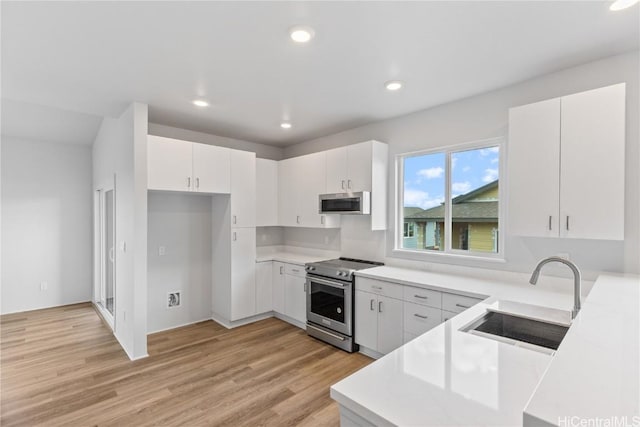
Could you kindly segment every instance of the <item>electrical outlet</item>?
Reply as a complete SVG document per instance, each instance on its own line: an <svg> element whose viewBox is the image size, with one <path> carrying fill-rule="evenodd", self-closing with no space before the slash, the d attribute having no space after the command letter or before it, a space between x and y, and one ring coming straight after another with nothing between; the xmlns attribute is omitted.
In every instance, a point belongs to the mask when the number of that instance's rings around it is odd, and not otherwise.
<svg viewBox="0 0 640 427"><path fill-rule="evenodd" d="M48 282L44 281L40 283L40 291L46 291L48 288Z"/></svg>
<svg viewBox="0 0 640 427"><path fill-rule="evenodd" d="M164 256L166 253L166 247L164 246L159 246L158 249L158 255L160 256Z"/></svg>
<svg viewBox="0 0 640 427"><path fill-rule="evenodd" d="M173 291L168 293L167 304L167 308L171 308L178 307L181 305L181 291Z"/></svg>

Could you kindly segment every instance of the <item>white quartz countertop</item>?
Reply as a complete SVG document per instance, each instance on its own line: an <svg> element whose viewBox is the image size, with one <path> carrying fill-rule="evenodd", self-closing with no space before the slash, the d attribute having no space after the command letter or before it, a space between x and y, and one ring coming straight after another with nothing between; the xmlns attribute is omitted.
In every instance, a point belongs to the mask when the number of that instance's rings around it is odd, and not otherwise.
<svg viewBox="0 0 640 427"><path fill-rule="evenodd" d="M485 313L489 306L496 306L506 300L568 310L572 307L572 289L545 289L532 285L449 275L389 267L379 267L357 272L358 276L372 278L473 296L490 296L485 301L474 306L332 386L330 395L342 405L376 425L429 426L513 426L522 425L525 407L538 420L549 420L555 424L565 408L577 415L598 412L590 406L600 406L603 413L616 408L633 414L633 403L638 404L638 286L636 277L635 295L631 289L617 295L617 288L625 286L617 282L635 279L612 279L609 275L600 278L555 356L464 332L460 330ZM609 373L613 373L616 383L599 390L596 384L606 383ZM629 326L621 333L615 332L624 319L637 326ZM606 329L597 324L605 313L611 320ZM591 339L609 332L609 336L604 345ZM612 307L618 299L626 299L617 313ZM602 372L596 374L591 366L596 366ZM621 385L626 375L627 386Z"/></svg>
<svg viewBox="0 0 640 427"><path fill-rule="evenodd" d="M609 420L616 416L618 421L627 420L622 425L640 425L640 277L634 276L601 275L597 280L594 287L568 332L525 410L525 425L544 425L541 421L554 425L567 425L571 422L561 422L575 416L587 420Z"/></svg>
<svg viewBox="0 0 640 427"><path fill-rule="evenodd" d="M271 247L262 247L257 250L256 262L263 262L274 261L294 264L302 266L307 263L321 261L339 257L338 253L327 251L315 251L304 248L299 248L287 246L273 246Z"/></svg>
<svg viewBox="0 0 640 427"><path fill-rule="evenodd" d="M528 282L529 276L523 274L515 281L511 276L508 280L502 279L494 279L478 278L431 272L386 266L382 266L359 271L355 273L357 277L364 277L396 283L481 298L490 298L514 301L571 311L573 304L573 280L561 279L563 285L557 286L558 279L541 276L537 285L532 285ZM544 286L544 282L553 282L556 287ZM583 298L585 298L586 291L591 286L583 286Z"/></svg>

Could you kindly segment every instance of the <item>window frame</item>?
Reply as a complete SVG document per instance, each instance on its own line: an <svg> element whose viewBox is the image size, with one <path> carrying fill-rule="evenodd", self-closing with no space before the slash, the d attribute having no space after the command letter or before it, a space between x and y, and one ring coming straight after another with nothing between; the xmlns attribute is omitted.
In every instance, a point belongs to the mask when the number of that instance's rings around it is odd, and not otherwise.
<svg viewBox="0 0 640 427"><path fill-rule="evenodd" d="M395 158L396 179L395 186L396 195L395 202L394 246L392 251L394 256L411 259L420 260L455 258L496 262L505 262L505 256L506 202L507 186L505 169L507 156L505 137L497 137L448 146L443 146L422 150L397 154ZM497 244L498 252L484 252L456 249L452 248L452 238L451 169L451 159L453 154L460 152L491 147L499 146L500 153L498 165L499 177L498 198L499 202L498 213L498 239ZM444 250L422 250L403 248L404 222L404 158L413 157L439 153L445 153L445 216L444 221L445 227L444 234L445 246Z"/></svg>

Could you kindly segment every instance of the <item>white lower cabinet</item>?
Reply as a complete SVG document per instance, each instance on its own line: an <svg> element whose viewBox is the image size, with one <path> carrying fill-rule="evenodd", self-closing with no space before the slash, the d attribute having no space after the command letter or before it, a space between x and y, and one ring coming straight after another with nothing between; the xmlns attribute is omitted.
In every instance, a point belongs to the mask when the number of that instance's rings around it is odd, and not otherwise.
<svg viewBox="0 0 640 427"><path fill-rule="evenodd" d="M306 279L302 277L285 274L284 291L284 314L289 317L302 323L306 323L306 300L305 283Z"/></svg>
<svg viewBox="0 0 640 427"><path fill-rule="evenodd" d="M388 353L414 339L482 300L482 299L439 291L366 278L356 277L355 308L355 341L361 346L382 354Z"/></svg>
<svg viewBox="0 0 640 427"><path fill-rule="evenodd" d="M362 346L380 353L385 354L399 347L403 344L402 328L403 316L403 308L402 301L384 296L362 291L356 289L355 294L355 331L356 343Z"/></svg>
<svg viewBox="0 0 640 427"><path fill-rule="evenodd" d="M284 263L280 262L272 262L272 304L273 310L277 313L284 314L284 278L285 274L284 267Z"/></svg>
<svg viewBox="0 0 640 427"><path fill-rule="evenodd" d="M306 277L304 267L299 265L279 262L273 262L272 269L272 308L274 312L285 316L285 320L290 319L298 323L291 322L298 327L306 323L306 294L305 287Z"/></svg>
<svg viewBox="0 0 640 427"><path fill-rule="evenodd" d="M273 304L272 300L273 290L273 274L272 272L273 264L270 260L265 262L260 262L256 263L256 314L262 314L273 310Z"/></svg>

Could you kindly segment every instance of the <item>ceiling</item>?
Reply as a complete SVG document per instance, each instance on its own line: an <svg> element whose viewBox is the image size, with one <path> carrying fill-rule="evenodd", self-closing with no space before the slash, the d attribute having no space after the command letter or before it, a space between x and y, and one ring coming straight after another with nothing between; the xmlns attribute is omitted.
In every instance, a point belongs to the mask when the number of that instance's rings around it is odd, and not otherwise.
<svg viewBox="0 0 640 427"><path fill-rule="evenodd" d="M535 76L639 48L639 7L611 13L607 1L335 2L123 2L2 2L2 134L26 133L35 138L92 141L102 116L118 116L132 100L148 104L151 122L278 146L285 146L372 122L427 108L522 81ZM306 45L294 44L288 37L288 29L300 23L315 28L316 37ZM406 86L398 92L385 91L384 81L402 79ZM194 98L206 98L212 105L199 109L190 103ZM286 131L278 126L282 120L290 120L294 126Z"/></svg>

